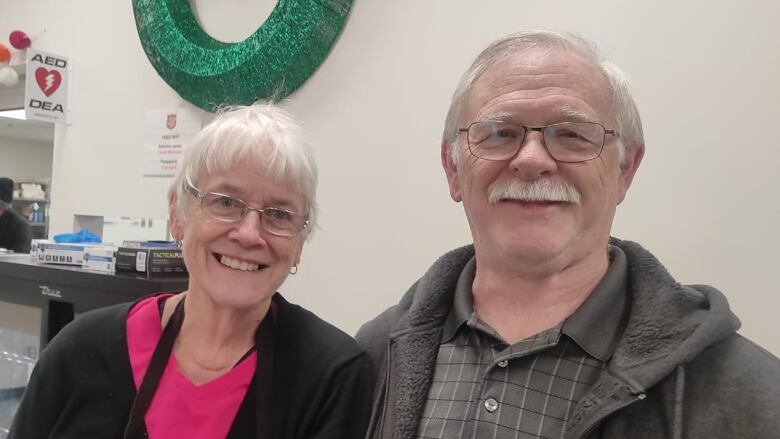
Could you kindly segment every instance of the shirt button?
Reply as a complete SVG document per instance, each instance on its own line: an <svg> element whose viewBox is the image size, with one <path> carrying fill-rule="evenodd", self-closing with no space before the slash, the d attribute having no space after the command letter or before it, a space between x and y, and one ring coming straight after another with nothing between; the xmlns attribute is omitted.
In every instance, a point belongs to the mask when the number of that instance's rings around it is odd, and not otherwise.
<svg viewBox="0 0 780 439"><path fill-rule="evenodd" d="M498 403L494 398L490 398L486 400L485 399L484 405L485 409L490 413L491 413L495 412L498 408Z"/></svg>
<svg viewBox="0 0 780 439"><path fill-rule="evenodd" d="M508 363L508 360L502 360L497 363L497 365L502 368L503 368L507 367Z"/></svg>

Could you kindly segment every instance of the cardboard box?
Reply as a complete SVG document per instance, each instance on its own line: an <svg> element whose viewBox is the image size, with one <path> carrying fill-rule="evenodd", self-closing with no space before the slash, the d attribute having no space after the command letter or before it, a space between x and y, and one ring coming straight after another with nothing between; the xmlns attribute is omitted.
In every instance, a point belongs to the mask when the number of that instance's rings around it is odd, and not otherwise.
<svg viewBox="0 0 780 439"><path fill-rule="evenodd" d="M178 248L176 242L172 241L165 241L153 240L149 241L129 240L125 240L122 245L123 247L144 248L157 248L174 249Z"/></svg>
<svg viewBox="0 0 780 439"><path fill-rule="evenodd" d="M82 267L87 270L111 273L115 272L116 260L116 248L109 246L90 246L85 248Z"/></svg>
<svg viewBox="0 0 780 439"><path fill-rule="evenodd" d="M181 249L177 248L122 247L117 248L116 257L116 270L126 272L143 273L149 276L168 275L187 275L186 265L185 267Z"/></svg>
<svg viewBox="0 0 780 439"><path fill-rule="evenodd" d="M52 241L41 242L37 242L36 261L39 263L81 266L83 263L83 259L85 247L89 245L81 243L77 244L71 243L56 243Z"/></svg>
<svg viewBox="0 0 780 439"><path fill-rule="evenodd" d="M33 261L37 261L37 257L38 251L40 244L54 243L53 242L53 241L46 239L32 239L31 243L30 254L31 258Z"/></svg>

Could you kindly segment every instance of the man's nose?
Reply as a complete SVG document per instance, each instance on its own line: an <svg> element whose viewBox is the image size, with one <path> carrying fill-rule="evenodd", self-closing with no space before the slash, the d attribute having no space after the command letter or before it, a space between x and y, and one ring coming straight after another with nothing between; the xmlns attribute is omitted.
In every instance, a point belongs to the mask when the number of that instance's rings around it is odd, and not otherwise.
<svg viewBox="0 0 780 439"><path fill-rule="evenodd" d="M545 146L544 139L541 129L530 128L527 132L517 153L510 160L509 165L514 173L519 174L519 177L525 180L534 180L547 175L556 171L558 163L553 158Z"/></svg>

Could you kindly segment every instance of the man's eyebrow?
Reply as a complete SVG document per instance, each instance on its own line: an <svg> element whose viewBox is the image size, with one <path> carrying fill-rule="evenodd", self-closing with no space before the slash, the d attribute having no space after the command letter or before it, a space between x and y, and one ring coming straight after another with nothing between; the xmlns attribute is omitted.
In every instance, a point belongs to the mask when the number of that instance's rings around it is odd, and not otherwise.
<svg viewBox="0 0 780 439"><path fill-rule="evenodd" d="M506 112L493 113L495 114L488 115L480 120L480 122L506 122L510 121L515 118L512 113Z"/></svg>
<svg viewBox="0 0 780 439"><path fill-rule="evenodd" d="M566 106L562 106L557 109L558 113L565 117L567 122L589 122L593 123L597 121L595 119L591 114L567 105Z"/></svg>
<svg viewBox="0 0 780 439"><path fill-rule="evenodd" d="M593 123L597 121L592 114L573 107L568 105L564 105L555 109L555 113L559 114L561 119L564 119L557 122L563 121L568 122L588 122ZM486 116L480 119L480 122L511 122L516 119L517 115L509 112L498 112Z"/></svg>

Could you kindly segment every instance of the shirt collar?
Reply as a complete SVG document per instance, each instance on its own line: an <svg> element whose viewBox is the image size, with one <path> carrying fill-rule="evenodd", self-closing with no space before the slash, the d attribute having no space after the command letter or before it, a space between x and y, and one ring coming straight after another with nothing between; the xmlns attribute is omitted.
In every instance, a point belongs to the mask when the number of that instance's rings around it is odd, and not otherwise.
<svg viewBox="0 0 780 439"><path fill-rule="evenodd" d="M563 324L561 332L571 338L584 350L593 357L605 362L609 360L624 329L627 306L626 294L627 288L627 261L624 253L619 247L609 246L610 264L605 274L593 291L583 303ZM469 320L474 312L473 305L472 286L476 271L476 259L474 256L464 267L456 284L453 304L443 326L441 343L449 342L454 338L459 328Z"/></svg>
<svg viewBox="0 0 780 439"><path fill-rule="evenodd" d="M472 257L463 268L456 284L453 304L442 329L442 344L451 341L454 337L458 329L469 320L473 313L473 305L472 286L476 271L476 257Z"/></svg>
<svg viewBox="0 0 780 439"><path fill-rule="evenodd" d="M562 332L571 338L584 350L593 357L605 362L609 360L624 329L627 312L627 262L625 254L619 247L609 246L609 254L611 261L608 270L589 296L571 316L564 323Z"/></svg>

